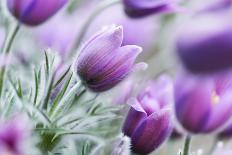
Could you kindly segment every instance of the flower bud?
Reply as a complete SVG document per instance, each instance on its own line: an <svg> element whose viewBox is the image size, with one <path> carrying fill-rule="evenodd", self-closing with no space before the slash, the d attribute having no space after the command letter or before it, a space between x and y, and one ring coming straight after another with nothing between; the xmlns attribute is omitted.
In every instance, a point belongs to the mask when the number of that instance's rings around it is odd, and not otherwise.
<svg viewBox="0 0 232 155"><path fill-rule="evenodd" d="M77 73L86 87L95 92L101 92L106 91L112 88L120 82L127 77L127 76L133 69L135 60L138 55L142 50L140 47L133 45L121 46L123 38L123 31L121 26L117 27L113 26L105 29L91 38L90 40L85 43L80 52L80 54L77 59L75 68Z"/></svg>
<svg viewBox="0 0 232 155"><path fill-rule="evenodd" d="M171 112L171 104L173 101L173 91L172 82L166 76L162 76L157 82L153 82L148 85L146 89L139 94L137 98L131 100L130 102L131 108L125 121L123 128L123 133L131 138L132 150L133 152L141 154L147 154L153 151L159 147L168 137L171 133L172 129Z"/></svg>
<svg viewBox="0 0 232 155"><path fill-rule="evenodd" d="M220 75L204 76L196 76L186 73L181 73L177 79L175 86L175 107L176 115L177 119L184 129L191 133L207 133L215 131L224 125L230 119L232 112L232 95L231 97L232 87L231 74L227 73L221 73Z"/></svg>
<svg viewBox="0 0 232 155"><path fill-rule="evenodd" d="M7 0L7 5L9 10L15 18L16 18L21 22L27 25L34 26L38 25L44 22L50 18L52 16L69 1L67 0Z"/></svg>
<svg viewBox="0 0 232 155"><path fill-rule="evenodd" d="M192 72L199 72L203 73L208 72L213 72L226 69L232 66L232 60L231 62L232 56L232 25L229 18L224 14L218 13L220 14L216 14L210 13L212 14L208 14L198 15L194 17L189 21L181 27L181 29L177 36L176 47L176 51L181 61L188 70Z"/></svg>
<svg viewBox="0 0 232 155"><path fill-rule="evenodd" d="M146 0L123 0L123 2L125 9L126 13L131 17L135 18L147 16L153 14L165 12L173 12L177 10L177 7L174 5L172 0L162 0L164 1L158 0L154 0L150 1Z"/></svg>

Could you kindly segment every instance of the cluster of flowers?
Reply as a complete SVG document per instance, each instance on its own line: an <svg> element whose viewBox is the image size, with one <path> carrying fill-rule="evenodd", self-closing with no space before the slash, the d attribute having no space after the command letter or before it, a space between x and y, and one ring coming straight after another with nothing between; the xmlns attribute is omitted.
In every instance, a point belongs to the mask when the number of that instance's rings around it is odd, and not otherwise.
<svg viewBox="0 0 232 155"><path fill-rule="evenodd" d="M126 90L119 92L130 107L129 112L125 118L121 133L130 138L131 144L130 150L135 153L142 154L147 154L152 152L161 146L170 136L176 123L188 138L195 134L204 134L213 133L225 136L232 134L231 126L232 106L232 76L231 72L232 62L232 25L230 20L232 5L232 0L222 0L202 9L197 10L185 24L183 24L177 34L175 41L175 52L178 56L181 63L181 70L177 71L175 80L166 74L159 76L156 80L152 80L146 83L144 87L137 93L136 97L132 97ZM135 63L138 56L142 51L142 47L135 45L131 45L124 39L129 36L124 36L123 26L110 25L112 26L107 26L84 42L79 50L79 54L73 64L74 72L80 79L83 86L88 90L97 94L110 90L126 79L133 72L139 68L146 68L147 63ZM28 26L36 26L42 24L62 8L69 0L7 0L7 5L9 12L18 20L19 25L24 24ZM134 20L140 19L154 14L169 13L188 13L186 9L181 8L175 1L169 0L122 0L125 13ZM25 150L22 150L22 145L29 135L24 133L30 133L25 127L25 123L20 119L16 122L14 118L13 121L0 123L0 154L24 155ZM9 43L3 47L3 52L9 53L10 48ZM117 155L123 154L123 151L115 151ZM1 68L1 74L4 74L4 68ZM188 155L188 151L185 150L183 154ZM133 36L132 38L141 37L143 36ZM121 146L114 148L120 150Z"/></svg>

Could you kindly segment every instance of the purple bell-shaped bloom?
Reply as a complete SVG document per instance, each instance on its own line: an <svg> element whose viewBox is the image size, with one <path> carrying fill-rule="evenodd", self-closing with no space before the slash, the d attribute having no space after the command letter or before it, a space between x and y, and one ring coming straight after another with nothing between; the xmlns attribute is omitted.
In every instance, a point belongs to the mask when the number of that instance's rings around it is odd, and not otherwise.
<svg viewBox="0 0 232 155"><path fill-rule="evenodd" d="M123 34L123 30L121 26L112 26L104 29L100 32L94 36L88 41L84 44L80 51L80 54L77 59L75 67L77 73L86 87L95 92L100 92L105 91L110 89L126 78L128 74L132 71L135 66L134 64L135 60L138 55L142 50L139 46L131 45L122 46Z"/></svg>
<svg viewBox="0 0 232 155"><path fill-rule="evenodd" d="M128 15L129 16L135 18L147 16L153 14L165 12L174 12L178 10L178 7L175 5L173 0L123 0L123 5L124 3L125 10Z"/></svg>
<svg viewBox="0 0 232 155"><path fill-rule="evenodd" d="M230 119L232 112L232 95L231 97L232 89L232 73L221 73L220 75L202 76L195 76L189 73L183 73L179 75L176 81L175 88L175 105L176 117L179 122L185 130L186 130L190 133L207 133L217 131Z"/></svg>
<svg viewBox="0 0 232 155"><path fill-rule="evenodd" d="M9 9L9 10L13 15L15 17L21 22L27 25L34 26L38 25L44 22L52 16L68 2L68 0L7 0L7 5Z"/></svg>
<svg viewBox="0 0 232 155"><path fill-rule="evenodd" d="M156 149L168 138L171 133L172 129L172 122L171 105L173 102L173 87L171 79L166 76L161 76L158 80L151 83L149 83L148 87L138 95L138 97L130 100L131 109L130 110L124 123L123 129L123 133L127 136L131 138L132 150L133 152L141 154L148 154Z"/></svg>
<svg viewBox="0 0 232 155"><path fill-rule="evenodd" d="M199 14L191 18L191 20L187 22L181 27L180 31L177 36L176 47L176 51L181 61L188 70L192 72L199 72L204 73L213 72L226 69L232 66L232 24L230 21L230 17L224 11L215 13L211 13Z"/></svg>

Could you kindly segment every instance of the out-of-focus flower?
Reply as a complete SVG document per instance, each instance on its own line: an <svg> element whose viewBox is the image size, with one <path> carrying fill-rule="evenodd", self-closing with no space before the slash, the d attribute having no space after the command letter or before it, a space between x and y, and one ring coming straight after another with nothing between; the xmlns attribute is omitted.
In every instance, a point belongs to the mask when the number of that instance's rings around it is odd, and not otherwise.
<svg viewBox="0 0 232 155"><path fill-rule="evenodd" d="M86 36L90 36L93 32L94 33L98 30L104 25L112 25L110 24L122 25L124 30L123 37L124 35L122 45L137 45L142 47L144 52L147 52L152 50L156 41L156 34L158 34L159 26L159 21L153 18L146 18L134 19L130 18L125 14L123 10L122 5L117 5L107 9L102 13L98 15L98 16L92 23ZM135 37L135 36L139 36L140 37ZM111 15L114 14L114 16Z"/></svg>
<svg viewBox="0 0 232 155"><path fill-rule="evenodd" d="M86 87L93 91L98 92L109 90L123 80L133 69L135 60L138 55L142 50L140 47L133 45L122 46L123 34L123 30L121 26L112 26L104 29L100 32L94 36L88 41L84 45L80 51L80 55L77 59L75 67L77 73Z"/></svg>
<svg viewBox="0 0 232 155"><path fill-rule="evenodd" d="M215 131L221 127L230 119L232 112L232 95L231 97L232 88L231 73L221 73L220 75L204 76L195 76L189 73L184 72L180 74L176 81L175 88L175 107L176 115L177 119L183 127L185 129L191 133L207 133Z"/></svg>
<svg viewBox="0 0 232 155"><path fill-rule="evenodd" d="M211 13L211 14L208 13L204 14L195 16L183 26L182 25L181 30L178 34L176 44L176 51L185 67L189 70L193 72L212 72L228 68L232 66L232 43L231 45L232 39L232 25L230 21L230 17L225 14L217 13L219 14Z"/></svg>
<svg viewBox="0 0 232 155"><path fill-rule="evenodd" d="M25 143L28 138L28 137L30 134L30 129L27 124L25 118L20 116L21 117L16 117L12 119L7 122L1 122L0 125L0 149L1 155L25 155L25 150L24 150L26 143Z"/></svg>
<svg viewBox="0 0 232 155"><path fill-rule="evenodd" d="M138 0L140 1L132 0L123 0L123 2L125 9L126 13L131 17L142 17L153 14L165 12L174 12L178 10L178 8L174 2L176 1L168 0Z"/></svg>
<svg viewBox="0 0 232 155"><path fill-rule="evenodd" d="M78 25L75 25L75 23L78 23L79 25L79 22L75 22L76 19L75 19L73 15L64 14L60 14L55 17L51 19L51 21L46 23L40 27L39 27L37 32L36 33L36 40L38 40L41 45L46 47L47 48L51 48L57 51L62 57L62 58L68 55L74 43L75 39L78 34L79 28L78 30Z"/></svg>
<svg viewBox="0 0 232 155"><path fill-rule="evenodd" d="M208 5L205 7L200 11L201 13L204 12L213 12L224 11L232 7L232 0L214 0L216 1L212 4Z"/></svg>
<svg viewBox="0 0 232 155"><path fill-rule="evenodd" d="M52 16L69 1L67 0L23 0L7 0L7 5L9 9L9 10L12 14L15 17L21 22L27 25L34 26L38 25L44 22Z"/></svg>
<svg viewBox="0 0 232 155"><path fill-rule="evenodd" d="M139 94L137 98L131 99L130 104L131 108L124 123L123 129L123 133L129 137L131 137L132 150L136 153L143 154L147 154L153 151L159 147L168 137L171 133L172 129L171 110L171 105L173 102L173 87L172 82L170 78L166 76L162 76L156 81L152 82Z"/></svg>

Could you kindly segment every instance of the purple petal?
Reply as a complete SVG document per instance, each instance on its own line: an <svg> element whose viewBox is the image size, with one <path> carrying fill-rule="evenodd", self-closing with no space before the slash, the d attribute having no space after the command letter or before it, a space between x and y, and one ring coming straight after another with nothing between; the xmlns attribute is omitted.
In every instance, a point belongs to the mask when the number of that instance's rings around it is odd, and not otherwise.
<svg viewBox="0 0 232 155"><path fill-rule="evenodd" d="M220 96L219 99L220 101L214 105L211 105L212 107L211 113L206 126L205 127L204 131L206 132L210 132L215 130L222 126L228 121L229 121L232 115L232 99L231 92L227 92L227 93Z"/></svg>
<svg viewBox="0 0 232 155"><path fill-rule="evenodd" d="M153 151L159 147L168 137L170 134L172 130L172 126L171 122L170 111L168 110L164 110L159 113L154 113L147 118L147 119L140 123L140 124L136 129L132 135L132 150L136 153L143 154L147 154Z"/></svg>
<svg viewBox="0 0 232 155"><path fill-rule="evenodd" d="M88 74L85 78L81 78L87 80L86 82L89 88L93 90L103 91L113 87L124 79L131 71L133 67L135 59L141 51L141 48L137 46L129 45L116 49L113 54L109 53L103 60L104 61L97 61L94 66L90 66L90 68L88 68Z"/></svg>
<svg viewBox="0 0 232 155"><path fill-rule="evenodd" d="M147 118L147 114L146 113L141 106L139 102L135 99L131 99L129 103L132 106L127 116L123 126L123 130L122 128L124 134L130 137L133 133L135 129L138 125L139 124L145 119Z"/></svg>
<svg viewBox="0 0 232 155"><path fill-rule="evenodd" d="M209 118L212 104L211 102L211 98L214 87L213 81L211 80L204 80L204 78L199 78L187 77L183 78L178 79L175 88L175 104L176 116L178 120L184 128L193 133L197 133L202 131Z"/></svg>

